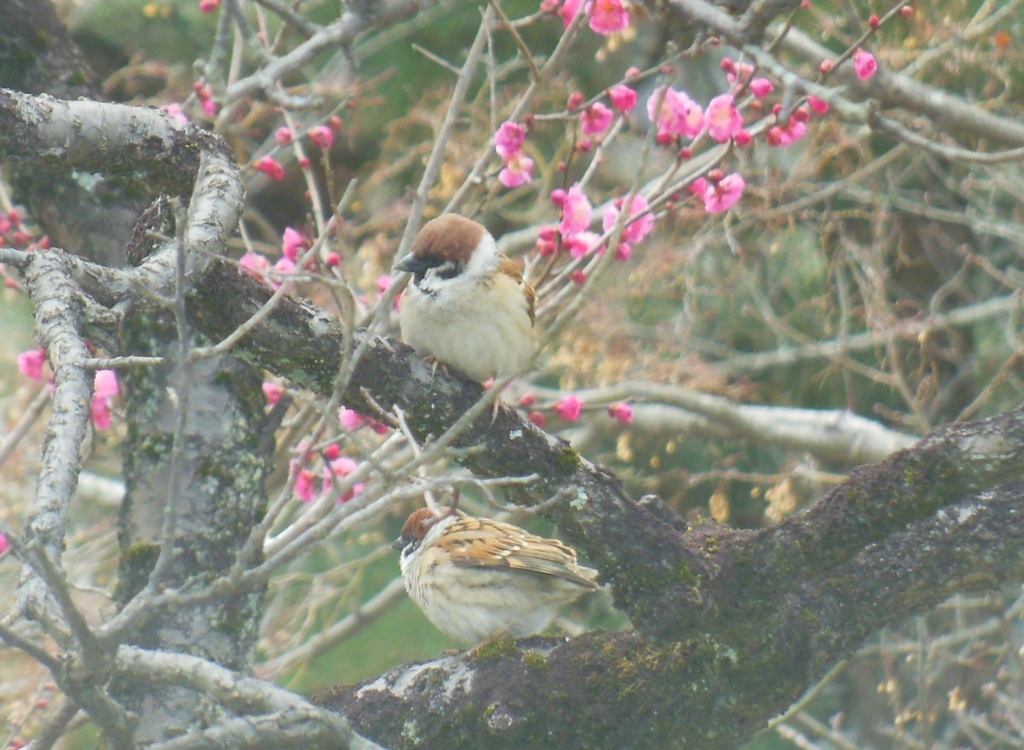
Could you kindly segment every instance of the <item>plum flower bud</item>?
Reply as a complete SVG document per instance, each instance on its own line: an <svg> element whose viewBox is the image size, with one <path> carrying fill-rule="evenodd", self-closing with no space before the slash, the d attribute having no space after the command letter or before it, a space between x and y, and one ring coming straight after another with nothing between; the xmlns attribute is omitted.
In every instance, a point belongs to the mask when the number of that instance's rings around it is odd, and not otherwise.
<svg viewBox="0 0 1024 750"><path fill-rule="evenodd" d="M309 135L314 144L325 151L331 148L334 138L334 133L328 126L321 125L313 127L309 131Z"/></svg>
<svg viewBox="0 0 1024 750"><path fill-rule="evenodd" d="M859 47L855 52L853 58L854 68L857 75L861 80L867 80L874 76L878 67L876 58L869 52Z"/></svg>
<svg viewBox="0 0 1024 750"><path fill-rule="evenodd" d="M284 387L276 383L269 381L265 381L262 385L262 389L267 400L269 406L273 406L277 404L285 393Z"/></svg>
<svg viewBox="0 0 1024 750"><path fill-rule="evenodd" d="M37 381L42 382L44 378L43 373L43 368L46 362L46 355L45 350L41 348L24 352L17 355L17 365L20 372L27 377Z"/></svg>
<svg viewBox="0 0 1024 750"><path fill-rule="evenodd" d="M584 403L574 395L570 394L558 402L553 407L554 411L563 419L569 421L574 421L578 420Z"/></svg>
<svg viewBox="0 0 1024 750"><path fill-rule="evenodd" d="M755 78L751 81L750 86L751 92L757 97L761 98L771 94L774 90L774 86L771 81L765 78Z"/></svg>
<svg viewBox="0 0 1024 750"><path fill-rule="evenodd" d="M613 87L609 90L609 94L611 102L614 108L623 114L627 114L634 109L637 103L637 92L628 86L622 85L618 85Z"/></svg>
<svg viewBox="0 0 1024 750"><path fill-rule="evenodd" d="M285 177L285 168L278 162L269 156L265 156L252 162L252 166L269 177L272 181L282 181Z"/></svg>
<svg viewBox="0 0 1024 750"><path fill-rule="evenodd" d="M812 110L821 115L826 114L829 110L829 104L819 98L809 94L808 99L808 104Z"/></svg>
<svg viewBox="0 0 1024 750"><path fill-rule="evenodd" d="M632 407L628 404L623 402L620 402L609 405L608 410L609 416L626 424L630 424L633 419L633 412Z"/></svg>

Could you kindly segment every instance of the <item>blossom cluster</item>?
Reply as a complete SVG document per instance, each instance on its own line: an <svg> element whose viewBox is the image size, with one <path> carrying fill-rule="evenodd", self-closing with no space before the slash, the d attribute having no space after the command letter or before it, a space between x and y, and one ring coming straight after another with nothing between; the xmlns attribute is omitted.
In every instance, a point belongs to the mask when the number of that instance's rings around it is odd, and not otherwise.
<svg viewBox="0 0 1024 750"><path fill-rule="evenodd" d="M358 462L347 456L342 456L339 446L332 444L324 449L320 458L321 467L319 473L310 467L315 461L314 454L304 446L300 446L300 458L292 459L289 464L290 476L294 483L294 494L302 502L309 503L329 493L336 483L354 472L359 466ZM357 482L339 496L338 503L348 502L365 488L365 483Z"/></svg>
<svg viewBox="0 0 1024 750"><path fill-rule="evenodd" d="M305 134L315 146L324 152L329 152L334 143L335 133L341 130L343 123L340 117L333 116L328 119L327 124L316 125L308 129ZM265 155L252 161L251 165L258 171L264 174L273 181L283 181L287 173L284 165L277 159L269 155ZM274 134L274 138L277 145L283 147L295 142L298 136L290 127L279 127ZM305 169L310 167L310 161L304 157L299 159L299 166Z"/></svg>
<svg viewBox="0 0 1024 750"><path fill-rule="evenodd" d="M113 370L105 369L94 372L93 395L90 402L90 411L93 423L97 430L108 430L112 423L112 411L114 400L119 394L120 390L117 375ZM17 354L17 367L24 376L39 382L44 382L48 379L46 373L47 357L46 352L42 347Z"/></svg>
<svg viewBox="0 0 1024 750"><path fill-rule="evenodd" d="M290 475L294 482L294 494L302 502L311 502L327 494L337 482L356 471L360 463L348 456L343 456L339 445L331 444L315 455L306 445L299 445L299 457L290 461ZM340 407L338 414L339 424L347 431L352 432L366 427L379 434L386 434L391 429L386 425L346 407ZM280 386L269 382L264 384L264 391L271 405L276 404L285 390ZM339 496L338 503L348 502L365 488L365 483L357 482ZM319 472L312 467L318 462L320 466Z"/></svg>

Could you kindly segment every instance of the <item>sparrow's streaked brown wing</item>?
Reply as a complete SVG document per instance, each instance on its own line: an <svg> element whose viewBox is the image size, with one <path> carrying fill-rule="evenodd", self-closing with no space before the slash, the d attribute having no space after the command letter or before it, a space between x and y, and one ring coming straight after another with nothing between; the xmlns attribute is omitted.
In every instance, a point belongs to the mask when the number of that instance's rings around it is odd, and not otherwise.
<svg viewBox="0 0 1024 750"><path fill-rule="evenodd" d="M577 564L575 552L560 541L532 535L515 526L492 520L465 516L450 527L445 534L445 544L450 546L453 563L461 567L478 567L505 568L561 578L586 588L596 589L596 571Z"/></svg>
<svg viewBox="0 0 1024 750"><path fill-rule="evenodd" d="M536 311L536 294L534 290L524 279L516 263L506 256L501 254L498 272L513 278L522 289L527 300L529 316L532 324L535 323Z"/></svg>

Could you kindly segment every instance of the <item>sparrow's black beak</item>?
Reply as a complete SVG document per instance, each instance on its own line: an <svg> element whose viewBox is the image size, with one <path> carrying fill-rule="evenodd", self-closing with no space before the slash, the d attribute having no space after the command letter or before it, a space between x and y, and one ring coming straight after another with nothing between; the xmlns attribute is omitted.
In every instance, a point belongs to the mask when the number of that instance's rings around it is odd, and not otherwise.
<svg viewBox="0 0 1024 750"><path fill-rule="evenodd" d="M403 537L399 537L391 543L390 548L396 551L400 551L404 548L406 543Z"/></svg>
<svg viewBox="0 0 1024 750"><path fill-rule="evenodd" d="M417 275L421 275L431 268L438 266L442 261L436 257L418 257L411 253L401 258L396 267L398 270L408 272Z"/></svg>

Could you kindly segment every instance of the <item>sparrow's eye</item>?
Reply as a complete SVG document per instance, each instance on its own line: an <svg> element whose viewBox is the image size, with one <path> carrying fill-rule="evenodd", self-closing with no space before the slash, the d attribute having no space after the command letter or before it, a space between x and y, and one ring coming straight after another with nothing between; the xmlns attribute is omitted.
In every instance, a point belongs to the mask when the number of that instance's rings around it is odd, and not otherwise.
<svg viewBox="0 0 1024 750"><path fill-rule="evenodd" d="M447 261L438 266L435 274L442 279L451 279L457 276L462 272L464 264L456 261Z"/></svg>

